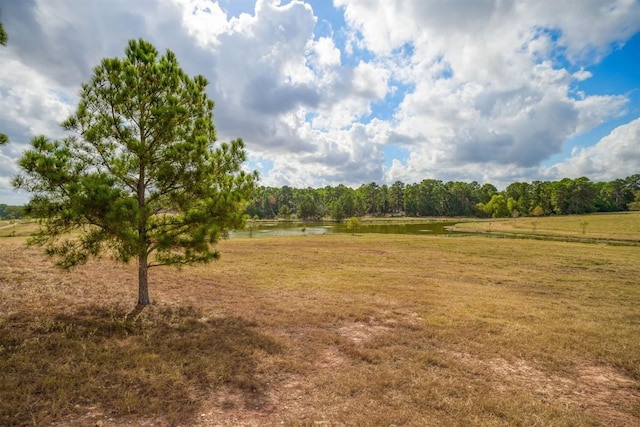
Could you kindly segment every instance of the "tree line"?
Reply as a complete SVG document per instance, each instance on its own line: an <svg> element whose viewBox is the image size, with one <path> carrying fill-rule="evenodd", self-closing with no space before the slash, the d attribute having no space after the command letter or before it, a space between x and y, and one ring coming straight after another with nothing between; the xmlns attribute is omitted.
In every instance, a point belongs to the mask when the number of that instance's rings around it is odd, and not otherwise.
<svg viewBox="0 0 640 427"><path fill-rule="evenodd" d="M405 216L412 217L435 216L459 216L492 217L565 215L632 210L640 210L640 173L608 182L593 182L585 177L552 181L514 182L501 191L489 183L481 185L475 181L470 183L455 181L444 182L440 180L426 179L416 184L408 184L398 181L391 185L379 185L374 182L354 188L341 185L318 188L293 188L289 186L275 187L259 186L254 192L245 212L252 218L318 220L328 218L337 222L349 217L372 216Z"/></svg>
<svg viewBox="0 0 640 427"><path fill-rule="evenodd" d="M24 217L25 213L25 206L15 206L4 204L0 204L0 220L11 220L20 219Z"/></svg>

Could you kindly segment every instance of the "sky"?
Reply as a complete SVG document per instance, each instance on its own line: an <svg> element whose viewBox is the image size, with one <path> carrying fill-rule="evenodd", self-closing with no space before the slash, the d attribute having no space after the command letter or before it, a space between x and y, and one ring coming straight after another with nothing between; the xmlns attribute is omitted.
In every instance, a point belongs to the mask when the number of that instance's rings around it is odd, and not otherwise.
<svg viewBox="0 0 640 427"><path fill-rule="evenodd" d="M0 149L0 203L23 204L30 196L11 189L10 178L19 173L16 162L35 135L59 139L66 135L59 124L75 111L81 84L91 78L93 68L105 57L123 57L127 40L141 38L151 41L159 51L172 50L189 75L201 74L209 80L208 95L215 101L214 118L219 141L244 138L248 155L247 169L258 169L263 186L319 187L342 184L354 187L371 182L390 185L399 180L407 184L429 179L489 182L501 189L515 181L552 180L585 176L594 181L607 181L640 173L640 0L332 0L0 0L0 18L10 39L6 47L0 46L0 128L12 141Z"/></svg>

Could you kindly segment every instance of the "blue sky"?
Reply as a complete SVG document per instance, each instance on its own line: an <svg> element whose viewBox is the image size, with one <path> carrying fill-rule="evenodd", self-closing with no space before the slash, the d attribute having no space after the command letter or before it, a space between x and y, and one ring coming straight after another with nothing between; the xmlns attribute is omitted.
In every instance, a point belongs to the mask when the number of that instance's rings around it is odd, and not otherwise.
<svg viewBox="0 0 640 427"><path fill-rule="evenodd" d="M15 163L34 135L65 136L58 125L74 110L80 85L91 77L91 70L103 57L122 56L127 39L143 37L161 49L173 49L185 71L209 78L209 94L216 103L215 120L220 140L242 137L248 145L249 167L259 169L263 185L307 187L343 184L417 182L427 178L489 182L501 188L515 181L551 180L584 175L597 182L640 173L640 0L501 1L493 0L290 0L151 0L96 2L68 0L0 0L1 19L9 35L9 45L0 49L0 129L13 141L0 149L0 203L25 203L29 195L13 192L8 181L19 172Z"/></svg>
<svg viewBox="0 0 640 427"><path fill-rule="evenodd" d="M578 88L586 93L594 95L623 94L629 98L627 113L611 120L593 130L593 134L586 135L584 144L589 144L589 137L593 144L616 127L622 125L635 118L640 117L640 33L637 33L620 48L614 47L612 53L600 62L586 68L594 77L578 84Z"/></svg>
<svg viewBox="0 0 640 427"><path fill-rule="evenodd" d="M585 147L594 145L613 130L640 116L640 33L636 33L632 38L627 41L620 47L613 45L611 54L606 57L601 61L584 68L594 76L576 84L576 89L590 95L624 94L628 99L628 104L625 112L580 135L568 140L562 152L553 156L547 164L558 162L570 155L571 151L574 147ZM636 146L640 152L640 140L636 140Z"/></svg>

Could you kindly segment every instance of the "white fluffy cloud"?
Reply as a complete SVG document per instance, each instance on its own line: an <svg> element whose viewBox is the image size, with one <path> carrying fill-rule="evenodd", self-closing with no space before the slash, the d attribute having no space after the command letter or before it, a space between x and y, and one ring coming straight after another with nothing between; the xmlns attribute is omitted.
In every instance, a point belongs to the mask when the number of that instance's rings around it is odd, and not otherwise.
<svg viewBox="0 0 640 427"><path fill-rule="evenodd" d="M581 68L572 73L569 68L597 61L609 52L612 46L625 40L640 29L640 4L632 1L604 2L515 2L481 1L453 2L336 0L336 4L344 8L346 18L359 37L358 44L379 55L394 56L405 44L411 44L414 52L408 66L398 70L397 75L406 84L412 84L415 88L400 103L395 115L394 137L411 150L408 158L394 160L387 171L387 181L402 177L409 182L427 176L449 179L478 179L504 182L505 177L524 179L535 176L541 171L535 167L561 151L566 141L626 112L627 98L623 95L592 96L573 93L574 83L591 78L591 73Z"/></svg>
<svg viewBox="0 0 640 427"><path fill-rule="evenodd" d="M562 152L567 142L614 118L629 117L628 93L590 94L575 89L580 83L598 78L588 69L640 30L640 3L635 0L562 2L498 1L334 0L335 12L344 15L345 28L332 27L314 13L314 1L151 0L98 2L73 2L62 0L33 0L2 3L2 21L11 38L8 47L0 49L0 129L9 134L13 143L0 149L0 200L26 200L8 189L8 177L15 173L15 162L31 137L42 133L55 138L61 134L58 124L74 109L77 91L103 57L121 56L128 39L142 37L154 43L160 51L172 49L187 72L206 76L210 82L209 93L216 103L215 118L220 140L244 137L254 165L262 165L263 184L272 185L318 186L341 183L354 186L366 182L418 181L427 178L489 181L497 184L547 177L551 179L583 173L595 179L640 170L639 157L619 154L637 144L637 120L619 128L593 147L577 147L571 157L549 168L545 162Z"/></svg>
<svg viewBox="0 0 640 427"><path fill-rule="evenodd" d="M589 147L575 147L572 151L571 156L562 162L554 165L545 171L552 176L560 176L573 178L585 176L597 181L608 181L622 177L640 173L640 118L629 123L618 127L594 145Z"/></svg>

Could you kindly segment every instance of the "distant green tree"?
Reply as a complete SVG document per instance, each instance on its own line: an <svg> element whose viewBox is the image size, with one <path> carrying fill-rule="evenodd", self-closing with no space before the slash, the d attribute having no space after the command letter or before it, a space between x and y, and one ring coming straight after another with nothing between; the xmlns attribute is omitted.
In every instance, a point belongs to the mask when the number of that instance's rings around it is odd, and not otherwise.
<svg viewBox="0 0 640 427"><path fill-rule="evenodd" d="M287 186L283 186L278 193L278 206L287 205L291 208L295 205L294 200L293 194L293 190L291 187Z"/></svg>
<svg viewBox="0 0 640 427"><path fill-rule="evenodd" d="M390 188L390 201L393 214L398 214L402 212L404 207L404 196L405 184L400 181L396 181Z"/></svg>
<svg viewBox="0 0 640 427"><path fill-rule="evenodd" d="M531 202L530 198L531 190L531 185L525 182L515 182L506 187L504 194L508 201L513 200L509 208L513 215L528 215L531 208Z"/></svg>
<svg viewBox="0 0 640 427"><path fill-rule="evenodd" d="M495 218L502 217L506 217L510 215L510 213L507 202L502 194L495 194L488 203L484 205L484 212L489 215Z"/></svg>
<svg viewBox="0 0 640 427"><path fill-rule="evenodd" d="M419 215L419 203L420 189L419 184L410 184L405 186L403 194L403 208L405 216L414 216L414 217Z"/></svg>
<svg viewBox="0 0 640 427"><path fill-rule="evenodd" d="M479 200L480 203L484 204L490 201L491 197L497 193L498 192L497 188L493 185L489 183L484 183L480 188L478 192L478 196Z"/></svg>
<svg viewBox="0 0 640 427"><path fill-rule="evenodd" d="M2 45L6 46L8 40L8 36L1 22L0 23L0 45Z"/></svg>
<svg viewBox="0 0 640 427"><path fill-rule="evenodd" d="M0 207L0 219L8 219L10 220L23 218L25 215L25 206L13 206L2 204Z"/></svg>
<svg viewBox="0 0 640 427"><path fill-rule="evenodd" d="M531 206L536 207L540 207L543 211L543 215L549 215L554 213L553 194L553 183L546 181L533 181L529 188Z"/></svg>
<svg viewBox="0 0 640 427"><path fill-rule="evenodd" d="M350 189L346 189L338 198L338 199L332 202L329 209L329 213L331 217L334 221L339 222L348 217L355 215L357 211L356 202L356 196L354 191Z"/></svg>
<svg viewBox="0 0 640 427"><path fill-rule="evenodd" d="M418 184L412 185L406 187L405 202L405 210L408 215L417 216L439 216L447 214L446 208L447 202L447 191L442 181L430 179L426 179Z"/></svg>
<svg viewBox="0 0 640 427"><path fill-rule="evenodd" d="M625 183L632 188L632 190L636 191L640 190L640 174L634 174L624 179Z"/></svg>
<svg viewBox="0 0 640 427"><path fill-rule="evenodd" d="M379 214L383 215L387 214L392 213L391 202L391 192L388 186L385 184L379 188L378 198Z"/></svg>
<svg viewBox="0 0 640 427"><path fill-rule="evenodd" d="M552 198L554 205L554 210L556 214L566 215L590 213L595 211L596 194L594 186L588 178L584 177L574 179L566 178L552 184Z"/></svg>
<svg viewBox="0 0 640 427"><path fill-rule="evenodd" d="M626 205L629 210L640 210L640 174L635 174L628 177L624 180L626 185L631 191L633 195L633 200Z"/></svg>
<svg viewBox="0 0 640 427"><path fill-rule="evenodd" d="M258 175L242 171L245 154L243 141L239 139L217 145L213 117L213 102L206 95L207 80L202 76L190 77L181 70L174 54L170 50L160 57L154 46L142 39L128 42L125 58L106 58L95 68L92 79L83 85L77 110L62 125L79 136L53 141L41 136L32 139L31 147L18 162L23 174L14 178L14 187L33 193L29 210L43 221L43 226L31 242L47 246L47 254L58 257L58 265L67 268L81 264L105 251L119 261L138 260L138 307L149 304L148 271L154 266L205 263L220 257L213 245L230 230L243 228L245 203L254 187Z"/></svg>
<svg viewBox="0 0 640 427"><path fill-rule="evenodd" d="M356 230L359 228L360 223L358 218L356 217L350 217L346 224L347 228L347 229L352 231L352 235L355 235Z"/></svg>
<svg viewBox="0 0 640 427"><path fill-rule="evenodd" d="M283 205L279 207L278 216L279 217L283 219L289 219L291 216L291 211L290 207L286 204Z"/></svg>
<svg viewBox="0 0 640 427"><path fill-rule="evenodd" d="M8 36L1 22L0 23L0 45L2 45L6 46L6 44L8 40ZM8 138L6 134L0 133L0 146L8 143Z"/></svg>
<svg viewBox="0 0 640 427"><path fill-rule="evenodd" d="M380 188L377 183L373 182L367 184L362 184L357 190L357 194L364 201L365 214L374 216L379 215L381 211L380 196Z"/></svg>
<svg viewBox="0 0 640 427"><path fill-rule="evenodd" d="M545 214L544 209L540 206L536 206L532 211L532 215L537 217L542 216Z"/></svg>
<svg viewBox="0 0 640 427"><path fill-rule="evenodd" d="M468 216L473 215L475 206L479 202L475 199L474 194L477 194L476 183L466 183L458 181L449 181L444 186L445 192L444 203L446 215L453 216Z"/></svg>
<svg viewBox="0 0 640 427"><path fill-rule="evenodd" d="M308 188L303 190L299 191L298 198L298 203L297 212L300 219L308 220L315 219L319 219L321 216L319 205L316 199L314 189Z"/></svg>
<svg viewBox="0 0 640 427"><path fill-rule="evenodd" d="M520 215L520 211L518 205L518 204L514 198L510 197L507 200L507 208L510 213L511 216L516 217Z"/></svg>
<svg viewBox="0 0 640 427"><path fill-rule="evenodd" d="M632 189L626 185L625 181L621 179L617 179L610 182L600 182L593 185L596 193L595 202L596 210L599 212L606 212L623 211L628 209L628 204L634 201L635 198Z"/></svg>

